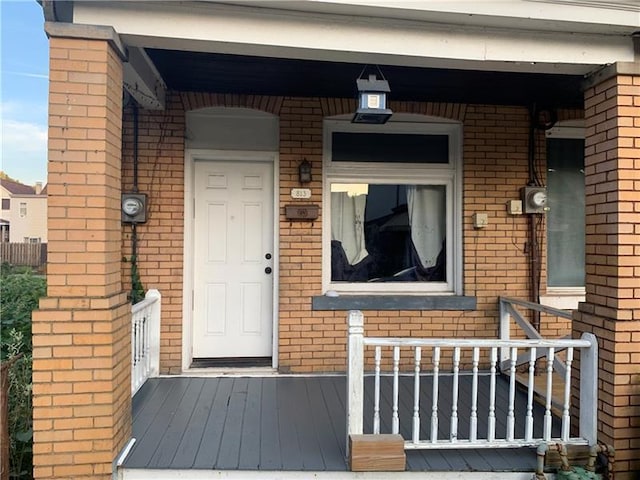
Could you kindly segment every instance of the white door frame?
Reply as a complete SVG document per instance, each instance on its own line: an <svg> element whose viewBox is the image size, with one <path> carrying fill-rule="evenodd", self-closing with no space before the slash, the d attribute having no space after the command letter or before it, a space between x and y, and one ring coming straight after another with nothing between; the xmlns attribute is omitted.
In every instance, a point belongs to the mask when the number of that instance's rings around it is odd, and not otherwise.
<svg viewBox="0 0 640 480"><path fill-rule="evenodd" d="M274 197L273 202L274 209L273 214L274 227L273 252L273 329L272 348L272 367L277 369L278 361L279 262L279 158L278 152L223 150L185 149L184 220L183 274L182 349L182 372L189 371L193 358L193 341L192 337L193 313L194 265L194 203L195 199L194 174L194 161L237 161L268 162L273 164Z"/></svg>

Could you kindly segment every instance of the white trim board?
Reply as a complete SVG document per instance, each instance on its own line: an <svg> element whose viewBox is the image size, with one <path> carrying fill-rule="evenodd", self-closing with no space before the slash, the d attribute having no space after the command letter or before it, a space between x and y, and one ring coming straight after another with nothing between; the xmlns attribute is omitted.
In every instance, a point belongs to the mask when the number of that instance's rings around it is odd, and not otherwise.
<svg viewBox="0 0 640 480"><path fill-rule="evenodd" d="M436 480L531 480L533 472L437 472L433 471L413 472L352 472L346 471L338 472L316 471L253 471L231 470L214 470L130 469L125 468L118 471L117 480L174 480L178 479L191 480L296 480L304 479L331 480L351 479L358 480L401 480L405 479ZM555 474L544 474L548 480L555 480Z"/></svg>
<svg viewBox="0 0 640 480"><path fill-rule="evenodd" d="M74 23L90 25L111 25L127 44L131 46L284 58L311 59L329 61L426 67L569 74L587 74L596 67L610 63L634 61L633 41L627 25L614 34L611 30L599 33L597 24L587 24L589 33L578 33L568 21L560 21L553 30L542 30L540 22L533 26L529 18L502 18L496 27L487 17L477 25L465 25L462 20L470 16L462 12L447 15L445 22L433 21L433 12L403 11L408 18L399 18L401 9L391 9L393 15L371 16L363 6L353 7L352 13L344 14L327 2L323 12L306 12L273 8L198 2L84 2L75 4ZM542 26L552 21L545 19Z"/></svg>

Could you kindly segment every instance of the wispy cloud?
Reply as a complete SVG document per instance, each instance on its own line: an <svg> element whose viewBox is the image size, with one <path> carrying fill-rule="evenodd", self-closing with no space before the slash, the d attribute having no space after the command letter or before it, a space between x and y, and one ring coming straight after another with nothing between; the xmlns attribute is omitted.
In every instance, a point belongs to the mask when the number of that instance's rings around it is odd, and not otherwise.
<svg viewBox="0 0 640 480"><path fill-rule="evenodd" d="M20 76L25 77L43 79L48 80L49 77L48 74L43 74L26 72L12 71L6 71L3 73L10 75Z"/></svg>

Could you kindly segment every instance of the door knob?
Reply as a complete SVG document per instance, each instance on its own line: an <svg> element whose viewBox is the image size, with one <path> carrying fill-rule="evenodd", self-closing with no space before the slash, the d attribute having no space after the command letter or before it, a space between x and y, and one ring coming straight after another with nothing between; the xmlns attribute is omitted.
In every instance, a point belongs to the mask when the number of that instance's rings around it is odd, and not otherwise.
<svg viewBox="0 0 640 480"><path fill-rule="evenodd" d="M265 256L266 259L268 260L272 258L272 255L269 253L268 252Z"/></svg>
<svg viewBox="0 0 640 480"><path fill-rule="evenodd" d="M270 267L266 267L265 269L265 273L267 274L271 274L272 272L272 268Z"/></svg>

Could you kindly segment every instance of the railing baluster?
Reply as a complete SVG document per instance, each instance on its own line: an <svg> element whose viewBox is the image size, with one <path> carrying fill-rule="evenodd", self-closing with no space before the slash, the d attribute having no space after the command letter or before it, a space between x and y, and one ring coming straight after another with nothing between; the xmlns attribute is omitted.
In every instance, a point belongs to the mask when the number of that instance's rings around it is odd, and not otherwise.
<svg viewBox="0 0 640 480"><path fill-rule="evenodd" d="M456 442L458 434L458 403L459 381L460 348L461 347L454 347L453 366L453 379L452 402L451 426L450 437L451 442Z"/></svg>
<svg viewBox="0 0 640 480"><path fill-rule="evenodd" d="M398 413L399 393L399 373L400 351L400 347L394 347L393 352L393 400L392 423L392 433L395 434L399 433L399 417Z"/></svg>
<svg viewBox="0 0 640 480"><path fill-rule="evenodd" d="M535 366L537 355L537 350L535 346L530 349L530 356L528 374L527 393L528 391L527 402L527 408L525 428L525 440L530 441L533 437L533 403L535 375Z"/></svg>
<svg viewBox="0 0 640 480"><path fill-rule="evenodd" d="M413 418L412 439L414 443L419 443L420 423L419 409L420 407L420 375L421 353L421 347L416 347L414 353L414 407Z"/></svg>
<svg viewBox="0 0 640 480"><path fill-rule="evenodd" d="M440 349L437 345L433 350L433 379L432 402L431 429L431 442L436 443L438 439L438 399L439 377Z"/></svg>
<svg viewBox="0 0 640 480"><path fill-rule="evenodd" d="M376 345L375 349L374 366L375 370L374 385L374 406L373 429L374 434L380 434L380 368L382 355L381 354L381 347Z"/></svg>
<svg viewBox="0 0 640 480"><path fill-rule="evenodd" d="M497 348L492 346L490 356L490 399L488 419L488 441L491 442L495 440L495 427L496 423L495 412L496 384L496 374L497 352Z"/></svg>
<svg viewBox="0 0 640 480"><path fill-rule="evenodd" d="M157 290L152 289L147 292L143 301L131 306L131 386L132 396L143 385L148 377L159 374L159 353L161 306L161 295Z"/></svg>
<svg viewBox="0 0 640 480"><path fill-rule="evenodd" d="M571 382L571 371L574 351L572 347L568 347L566 355L566 364L564 392L564 396L562 420L562 428L561 437L564 442L569 441L570 429L570 404Z"/></svg>
<svg viewBox="0 0 640 480"><path fill-rule="evenodd" d="M472 382L472 401L470 417L470 440L473 442L477 440L477 408L478 386L478 376L479 354L479 347L473 347L472 366L472 371L473 375Z"/></svg>
<svg viewBox="0 0 640 480"><path fill-rule="evenodd" d="M553 363L555 355L555 351L554 347L549 347L547 357L547 365L546 400L544 420L544 426L543 439L548 442L551 438L552 417L551 410L552 401L553 369Z"/></svg>
<svg viewBox="0 0 640 480"><path fill-rule="evenodd" d="M515 423L515 392L516 374L517 352L517 348L513 347L510 352L510 368L509 401L507 419L507 433L506 437L508 441L512 441L514 439Z"/></svg>
<svg viewBox="0 0 640 480"><path fill-rule="evenodd" d="M145 376L149 374L150 368L149 341L149 332L148 317L150 314L150 308L147 309L143 318L143 340L144 346L143 350L144 362L144 372Z"/></svg>
<svg viewBox="0 0 640 480"><path fill-rule="evenodd" d="M597 396L590 390L597 367L597 340L592 336L585 336L581 339L478 339L417 339L364 337L360 331L362 346L372 347L371 354L375 354L375 378L373 406L373 433L381 433L382 388L392 397L390 430L395 434L400 432L400 414L407 427L411 415L411 438L404 441L405 449L531 447L543 442L560 442L581 445L594 443L596 416L588 414L596 410ZM587 420L580 420L580 434L571 434L570 396L575 394L571 387L572 365L575 349L579 349L585 368L581 370L580 387L581 411L587 412ZM546 389L544 417L539 420L542 424L537 429L534 404L537 361L546 360ZM439 429L440 371L442 365L452 378L451 390L444 395L451 400L451 407L444 405L443 417L448 413L449 435L443 436ZM565 380L560 433L552 433L553 377L559 373ZM486 436L478 430L481 400L477 397L485 385L479 362L488 355L489 370L487 380L489 384L488 414ZM426 434L421 431L421 421L425 416L421 409L422 374L428 372L433 367L431 395L431 421ZM468 429L460 426L460 396L464 395L465 381L470 385L470 412L462 413L469 415ZM527 366L526 384L528 393L520 400L515 389L517 366ZM393 382L382 381L382 349L388 349L392 355ZM413 375L413 404L408 401L410 388L400 384L401 367L409 382L410 368ZM433 366L422 369L422 351L430 347ZM401 366L402 348L413 349L413 365L408 360ZM147 318L131 334L139 336L152 319ZM354 412L348 407L348 431L353 434L362 431L350 427ZM468 356L471 361L469 377L460 371ZM451 361L448 356L445 365L441 362L443 349L451 350ZM566 366L554 354L566 350ZM359 391L349 391L348 404L355 404L354 397ZM497 377L501 374L509 374L508 383ZM498 363L500 352L504 352L505 362ZM350 325L349 346L355 334ZM400 394L405 395L401 413ZM504 423L504 427L498 427L498 416ZM590 383L582 378L589 373ZM144 344L143 351L147 349L145 334ZM363 378L364 374L361 368L359 377Z"/></svg>

